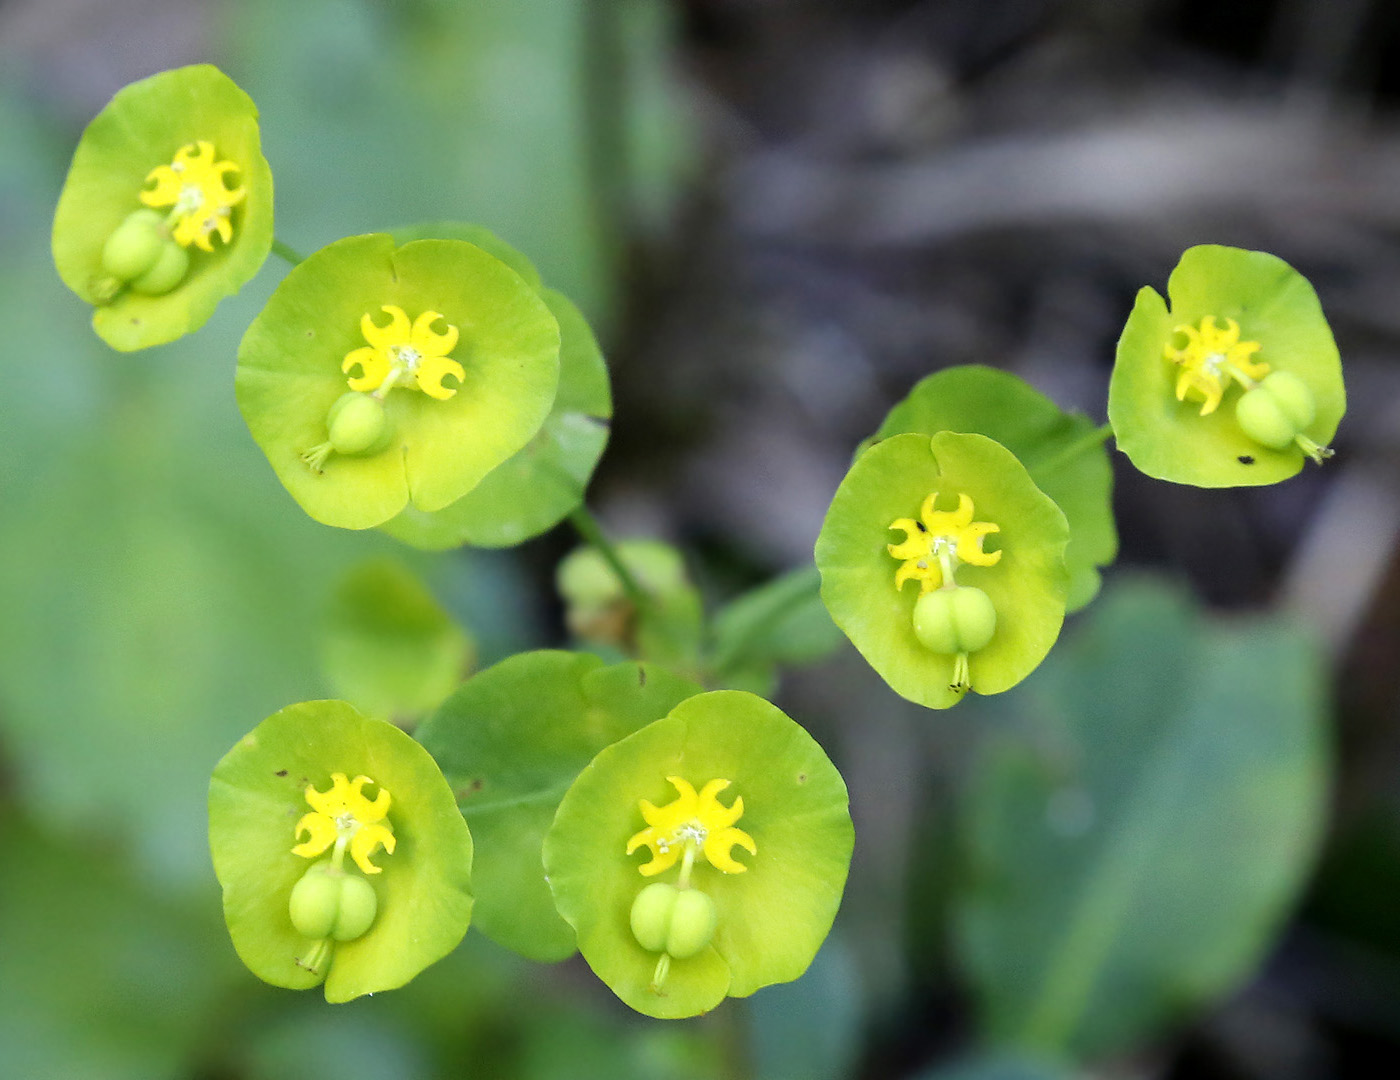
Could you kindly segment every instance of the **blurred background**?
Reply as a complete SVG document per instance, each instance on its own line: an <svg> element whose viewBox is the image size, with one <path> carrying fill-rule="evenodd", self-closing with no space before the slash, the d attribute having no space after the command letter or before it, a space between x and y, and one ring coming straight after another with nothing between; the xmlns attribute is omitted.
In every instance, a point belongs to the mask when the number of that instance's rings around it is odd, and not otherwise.
<svg viewBox="0 0 1400 1080"><path fill-rule="evenodd" d="M582 1077L1298 1078L1388 1076L1400 1046L1400 380L1400 9L1385 0L449 0L6 0L0 3L0 963L0 1075L17 1078ZM689 1022L653 1023L630 1014L577 959L554 968L526 964L476 935L402 991L345 1006L263 986L240 966L225 935L205 839L208 772L236 739L282 705L331 693L321 656L336 583L364 560L391 554L411 566L474 639L478 665L565 640L552 569L576 541L562 529L513 551L416 556L384 537L319 528L285 494L243 427L231 394L237 340L285 271L275 259L195 337L141 354L108 351L51 266L51 213L81 129L124 83L197 60L218 63L258 102L282 241L306 252L345 234L451 218L482 223L527 253L594 321L612 366L617 416L590 501L613 533L674 541L711 607L804 562L854 447L922 375L960 362L1000 366L1102 423L1115 342L1140 285L1164 286L1182 249L1202 241L1265 249L1295 265L1318 289L1345 360L1350 404L1331 463L1270 489L1207 492L1148 480L1113 453L1121 559L1042 669L1014 691L936 714L897 699L851 650L784 677L776 701L813 732L847 777L859 839L843 912L807 977Z"/></svg>

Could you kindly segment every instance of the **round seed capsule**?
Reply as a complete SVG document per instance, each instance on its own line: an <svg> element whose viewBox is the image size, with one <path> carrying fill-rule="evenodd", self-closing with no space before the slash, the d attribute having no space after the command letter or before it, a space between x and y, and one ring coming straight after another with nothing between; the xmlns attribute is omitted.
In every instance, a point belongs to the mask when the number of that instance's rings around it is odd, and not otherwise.
<svg viewBox="0 0 1400 1080"><path fill-rule="evenodd" d="M717 923L717 911L713 900L704 892L692 888L684 890L679 890L670 913L670 925L664 949L675 959L687 959L698 954L711 942Z"/></svg>
<svg viewBox="0 0 1400 1080"><path fill-rule="evenodd" d="M344 942L355 940L368 931L377 914L377 896L372 885L363 878L346 872L342 877L338 913L331 934L337 941Z"/></svg>
<svg viewBox="0 0 1400 1080"><path fill-rule="evenodd" d="M1236 405L1236 418L1242 430L1249 438L1271 449L1283 450L1292 445L1307 425L1311 424L1316 414L1315 399L1304 381L1290 372L1273 372L1241 396Z"/></svg>
<svg viewBox="0 0 1400 1080"><path fill-rule="evenodd" d="M161 254L166 237L162 229L163 216L152 209L142 209L129 214L108 238L102 249L101 264L104 271L121 281L130 281L142 276L154 266Z"/></svg>
<svg viewBox="0 0 1400 1080"><path fill-rule="evenodd" d="M996 629L996 610L989 597L980 589L970 586L955 586L951 588L939 588L920 596L913 610L913 629L918 640L932 651L945 654L965 654L981 650L991 639Z"/></svg>
<svg viewBox="0 0 1400 1080"><path fill-rule="evenodd" d="M364 455L381 451L393 435L383 402L371 395L352 391L341 396L332 406L327 417L330 444L337 453L348 455Z"/></svg>
<svg viewBox="0 0 1400 1080"><path fill-rule="evenodd" d="M634 900L630 914L630 924L634 937L643 948L651 952L665 952L670 931L671 915L679 890L673 885L663 882L654 882L642 889Z"/></svg>
<svg viewBox="0 0 1400 1080"><path fill-rule="evenodd" d="M1273 397L1281 409L1295 424L1299 431L1311 424L1316 417L1316 404L1312 392L1303 380L1291 372L1278 371L1270 374L1263 380L1260 387Z"/></svg>
<svg viewBox="0 0 1400 1080"><path fill-rule="evenodd" d="M342 872L333 870L328 864L322 863L309 868L292 889L289 905L289 913L293 925L299 933L308 938L319 940L331 935L339 916Z"/></svg>
<svg viewBox="0 0 1400 1080"><path fill-rule="evenodd" d="M133 291L150 296L164 295L179 285L188 272L190 257L183 247L171 240L164 240L161 245L160 252L155 261L143 274L131 281L130 286Z"/></svg>

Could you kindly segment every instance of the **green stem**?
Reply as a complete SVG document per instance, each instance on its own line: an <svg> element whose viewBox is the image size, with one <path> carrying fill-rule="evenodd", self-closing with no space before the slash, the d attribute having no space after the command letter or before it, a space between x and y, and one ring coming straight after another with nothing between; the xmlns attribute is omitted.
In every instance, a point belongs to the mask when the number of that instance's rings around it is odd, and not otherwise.
<svg viewBox="0 0 1400 1080"><path fill-rule="evenodd" d="M598 551L616 575L629 599L639 610L648 604L647 594L630 570L623 562L616 549L603 532L600 525L586 506L580 505L569 516L570 522L583 540Z"/></svg>
<svg viewBox="0 0 1400 1080"><path fill-rule="evenodd" d="M272 252L293 266L304 261L304 257L295 250L275 237L273 237L271 248Z"/></svg>
<svg viewBox="0 0 1400 1080"><path fill-rule="evenodd" d="M1083 453L1096 448L1104 443L1114 434L1111 424L1106 424L1101 427L1096 428L1077 439L1044 461L1027 465L1027 471L1034 474L1054 471Z"/></svg>

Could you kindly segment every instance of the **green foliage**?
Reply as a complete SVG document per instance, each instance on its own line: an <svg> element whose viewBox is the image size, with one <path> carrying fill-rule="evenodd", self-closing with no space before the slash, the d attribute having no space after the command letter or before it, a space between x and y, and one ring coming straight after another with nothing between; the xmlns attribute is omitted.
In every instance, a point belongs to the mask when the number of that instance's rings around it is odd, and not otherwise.
<svg viewBox="0 0 1400 1080"><path fill-rule="evenodd" d="M1232 987L1250 972L1297 893L1314 858L1324 809L1326 768L1320 662L1309 640L1292 627L1265 620L1237 623L1210 622L1158 586L1123 586L1101 604L1081 633L1050 660L1023 695L1024 733L995 741L970 782L964 814L967 867L956 901L957 950L978 992L984 1034L993 1041L1086 1060L1134 1046Z"/></svg>
<svg viewBox="0 0 1400 1080"><path fill-rule="evenodd" d="M335 694L353 703L362 713L382 719L417 718L437 707L457 686L470 668L474 648L468 636L447 614L419 579L400 562L385 558L356 565L338 584L328 613L321 645L322 668Z"/></svg>
<svg viewBox="0 0 1400 1080"><path fill-rule="evenodd" d="M714 616L710 666L716 681L728 688L748 690L761 695L771 694L777 683L776 667L809 664L825 658L840 647L845 638L830 618L820 596L820 577L815 567L805 567L788 572L733 599Z"/></svg>
<svg viewBox="0 0 1400 1080"><path fill-rule="evenodd" d="M273 230L272 175L260 149L257 108L243 91L211 65L196 65L158 74L125 87L89 125L79 143L54 216L53 257L62 279L73 292L95 307L92 326L112 348L128 351L170 342L203 326L221 299L238 291L260 269L270 249ZM170 165L178 149L200 141L212 143L219 159L233 161L240 170L235 179L248 193L232 214L233 238L228 245L216 241L212 253L196 252L184 280L154 296L127 289L111 300L101 289L103 249L109 238L140 205L139 197L153 168Z"/></svg>
<svg viewBox="0 0 1400 1080"><path fill-rule="evenodd" d="M224 915L241 960L259 977L275 985L304 990L324 982L326 999L334 1003L401 986L459 944L471 917L472 838L434 761L420 745L387 722L364 718L345 702L325 701L290 706L263 721L217 764L211 781L209 797L210 843L215 871L224 890ZM300 820L309 810L308 788L330 791L332 774L369 777L380 794L390 792L388 812L396 850L380 852L371 884L378 895L378 914L368 931L353 940L334 943L327 965L319 968L307 961L314 944L293 927L288 908L293 888L309 869L308 859L291 851L303 834Z"/></svg>
<svg viewBox="0 0 1400 1080"><path fill-rule="evenodd" d="M1202 416L1203 402L1191 396L1177 400L1181 368L1165 357L1164 350L1181 342L1183 326L1195 327L1207 317L1238 322L1240 338L1261 345L1254 359L1300 380L1313 397L1314 416L1301 433L1319 448L1330 442L1347 407L1337 347L1312 286L1288 264L1268 253L1205 244L1186 251L1168 281L1169 306L1151 286L1142 288L1120 339L1109 394L1108 412L1118 445L1138 469L1155 478L1205 487L1273 484L1297 474L1308 455L1303 445L1289 438L1279 450L1248 436L1235 415L1235 391L1226 378L1224 403Z"/></svg>
<svg viewBox="0 0 1400 1080"><path fill-rule="evenodd" d="M513 656L469 679L416 733L438 762L472 831L476 849L476 927L495 941L532 959L555 962L575 952L573 931L556 913L541 863L541 845L561 799L579 773L600 750L662 716L701 688L656 666L627 663L607 667L594 655L538 650Z"/></svg>
<svg viewBox="0 0 1400 1080"><path fill-rule="evenodd" d="M1065 611L1072 612L1084 607L1099 591L1099 568L1112 562L1117 555L1117 535L1112 513L1112 475L1107 452L1092 421L1078 413L1065 413L1050 399L1010 373L977 365L947 368L923 379L889 412L873 439L878 440L911 431L931 436L940 431L976 433L991 438L1015 454L1037 486L1061 508L1071 531L1064 558L1070 579Z"/></svg>
<svg viewBox="0 0 1400 1080"><path fill-rule="evenodd" d="M533 437L548 413L558 385L558 325L543 303L513 271L481 249L460 241L423 240L396 249L390 236L349 237L320 250L292 270L246 333L240 346L236 388L239 405L253 435L286 488L315 520L349 529L383 524L409 504L433 512L458 500ZM412 389L390 391L384 401L396 434L392 445L379 455L330 458L322 472L310 467L302 455L326 439L326 414L348 386L341 360L365 346L361 320L368 314L379 318L382 305L397 305L411 321L432 310L461 332L456 355L466 358L465 377L450 399L438 400Z"/></svg>
<svg viewBox="0 0 1400 1080"><path fill-rule="evenodd" d="M958 569L959 583L976 586L989 596L997 612L997 632L986 646L968 659L972 688L983 694L999 693L1018 683L1040 662L1057 638L1063 618L1067 577L1062 558L1069 532L1062 512L1036 487L1020 463L999 444L981 435L941 432L931 439L914 433L893 436L870 447L857 459L838 488L816 543L816 564L822 575L822 597L833 619L877 672L900 695L934 709L956 705L964 693L954 686L955 658L926 648L914 633L913 611L920 590L895 586L899 562L887 550L896 536L891 523L916 515L928 494L938 492L945 506L970 496L976 518L1000 527L991 537L1002 557L994 566L965 565Z"/></svg>
<svg viewBox="0 0 1400 1080"><path fill-rule="evenodd" d="M718 691L691 697L666 716L600 752L565 794L544 844L544 867L559 913L575 928L579 950L598 976L629 1006L652 1017L682 1017L707 1012L727 996L747 996L765 985L797 979L807 968L830 927L844 886L853 840L845 784L822 750L802 728L769 703L741 691ZM729 792L742 810L737 822L757 846L742 872L723 873L701 857L695 860L695 884L713 899L719 913L713 943L696 956L671 962L663 985L653 989L658 959L635 940L628 920L633 903L649 879L638 873L639 861L627 855L629 841L646 823L639 808L644 800L660 808L677 794L667 777L685 778L697 788L718 779L730 781Z"/></svg>

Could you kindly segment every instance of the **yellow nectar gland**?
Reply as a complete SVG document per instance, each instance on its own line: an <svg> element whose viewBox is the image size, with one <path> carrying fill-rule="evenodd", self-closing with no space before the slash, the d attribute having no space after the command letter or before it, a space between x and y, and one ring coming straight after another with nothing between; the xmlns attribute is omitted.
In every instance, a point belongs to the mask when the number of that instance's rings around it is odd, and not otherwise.
<svg viewBox="0 0 1400 1080"><path fill-rule="evenodd" d="M678 798L659 809L646 800L639 800L640 811L648 826L628 839L626 851L629 855L645 844L652 850L652 860L638 868L641 874L649 877L665 871L683 857L680 887L688 888L690 868L698 851L715 868L726 874L743 873L748 867L732 858L732 847L738 846L756 855L756 844L749 834L732 826L743 815L743 798L738 796L728 808L717 800L716 795L731 784L728 779L711 779L698 793L685 779L673 776L666 779L677 789Z"/></svg>
<svg viewBox="0 0 1400 1080"><path fill-rule="evenodd" d="M1183 324L1175 327L1172 333L1185 335L1188 343L1180 350L1167 343L1163 357L1181 367L1175 390L1177 400L1184 401L1188 393L1199 394L1204 400L1199 414L1204 417L1217 409L1231 378L1249 390L1269 372L1269 364L1250 359L1262 347L1258 341L1240 341L1240 326L1235 320L1227 318L1225 327L1217 327L1215 316L1205 316L1197 328Z"/></svg>
<svg viewBox="0 0 1400 1080"><path fill-rule="evenodd" d="M231 218L232 208L246 197L246 188L227 189L225 181L226 174L240 172L240 167L230 160L217 161L213 144L205 140L183 146L177 151L171 164L155 167L146 178L147 185L154 182L155 187L140 193L140 199L145 205L156 208L171 207L167 222L173 240L183 247L194 245L206 252L213 252L211 235L217 233L225 244L231 243L233 233Z"/></svg>
<svg viewBox="0 0 1400 1080"><path fill-rule="evenodd" d="M375 783L369 777L360 775L348 782L344 773L332 773L332 787L324 794L310 784L305 791L305 800L314 809L296 822L295 835L299 838L304 832L308 838L292 848L292 853L310 859L318 856L334 845L333 865L340 868L347 849L361 871L368 875L379 874L382 869L369 861L381 844L387 854L394 853L396 841L391 824L385 819L391 803L390 793L381 786L373 802L362 794L363 785Z"/></svg>
<svg viewBox="0 0 1400 1080"><path fill-rule="evenodd" d="M956 511L935 510L937 495L935 491L925 498L920 509L920 521L908 518L894 520L888 528L904 530L906 538L902 543L886 545L889 555L904 561L895 574L895 587L899 591L910 578L920 580L922 593L927 593L941 586L953 588L955 568L962 562L978 566L993 566L1001 560L1002 551L984 552L982 546L985 535L1001 531L997 524L973 521L974 505L969 495L960 492Z"/></svg>
<svg viewBox="0 0 1400 1080"><path fill-rule="evenodd" d="M437 400L447 400L458 392L442 385L443 378L450 374L460 383L466 379L463 367L448 355L458 342L459 332L456 326L446 323L446 331L440 334L432 330L433 323L446 318L436 311L425 311L411 322L403 308L384 304L381 309L391 317L387 326L377 326L369 312L361 318L361 331L369 346L356 349L345 355L341 370L348 375L357 365L362 373L347 380L352 391L369 392L382 399L396 385L418 390Z"/></svg>

